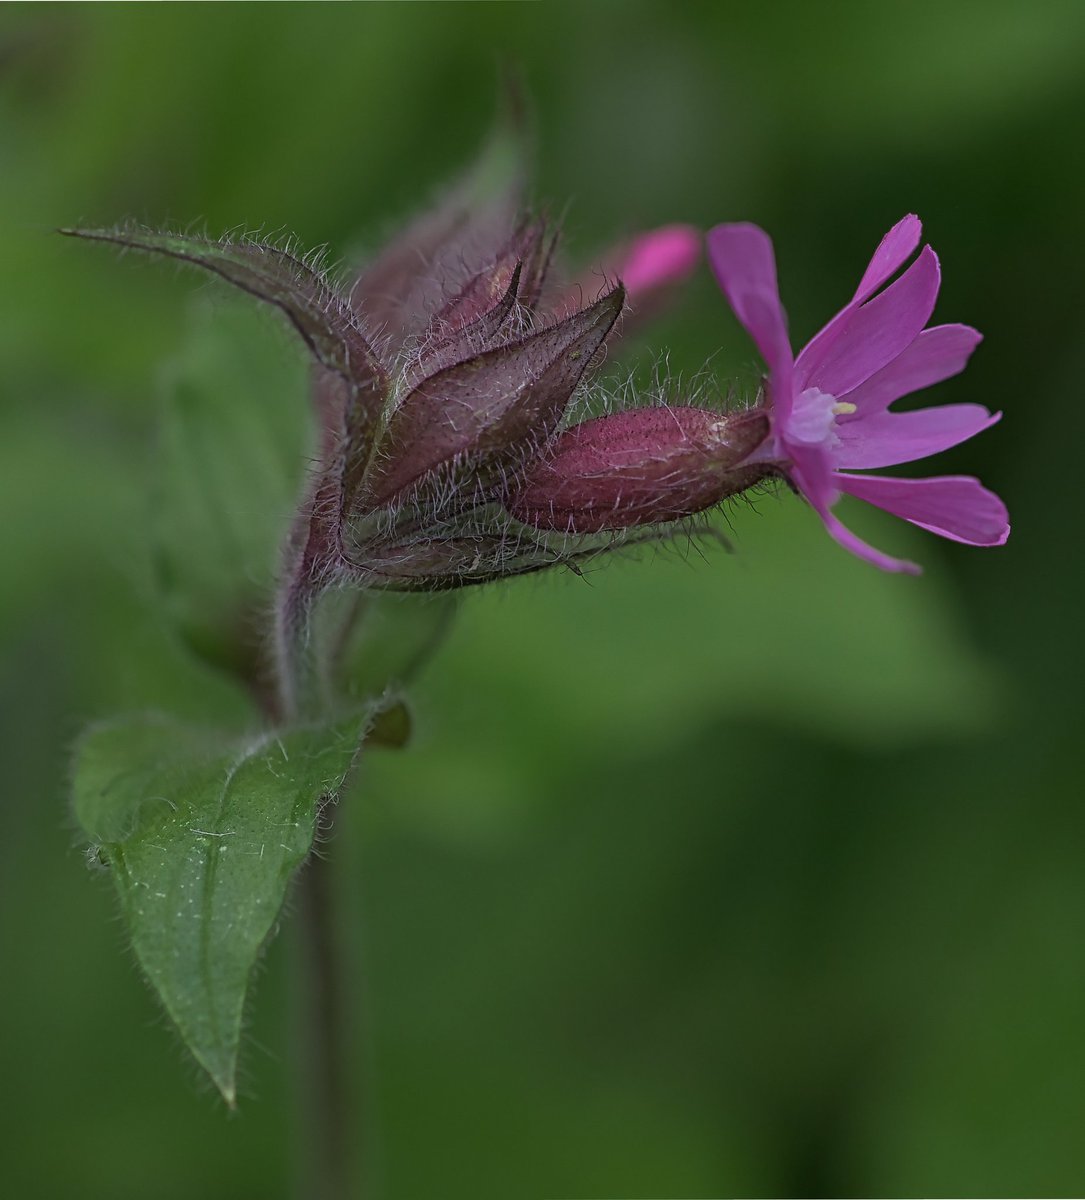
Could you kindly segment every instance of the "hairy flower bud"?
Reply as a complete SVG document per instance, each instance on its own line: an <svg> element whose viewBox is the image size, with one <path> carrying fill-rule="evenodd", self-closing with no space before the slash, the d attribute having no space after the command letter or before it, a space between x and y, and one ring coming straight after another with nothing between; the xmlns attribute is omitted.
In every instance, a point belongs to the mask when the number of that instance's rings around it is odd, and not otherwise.
<svg viewBox="0 0 1085 1200"><path fill-rule="evenodd" d="M745 460L769 434L769 420L758 409L729 415L691 407L659 407L620 412L585 422L562 433L549 455L535 464L505 500L508 511L521 522L542 530L591 533L675 520L701 511L755 484L770 473L765 464L743 465Z"/></svg>
<svg viewBox="0 0 1085 1200"><path fill-rule="evenodd" d="M398 390L401 395L407 394L424 379L447 367L470 358L501 343L513 341L538 300L554 241L543 221L523 221L487 267L471 277L431 318L417 344L417 359L406 367Z"/></svg>
<svg viewBox="0 0 1085 1200"><path fill-rule="evenodd" d="M351 584L370 589L438 591L560 565L571 567L628 540L608 531L669 520L705 507L754 480L750 471L735 473L745 444L760 440L748 421L685 409L649 410L615 416L554 439L575 394L621 331L649 315L690 275L700 257L700 233L676 223L635 235L599 256L598 265L572 284L552 271L557 232L541 215L524 215L525 160L522 121L514 103L479 159L430 211L412 221L348 283L327 270L320 255L298 254L292 245L244 235L211 238L128 227L70 233L176 259L201 268L284 312L312 357L313 403L319 434L313 472L286 539L276 613L276 654L300 659L315 605L326 592ZM594 445L599 469L589 462Z"/></svg>
<svg viewBox="0 0 1085 1200"><path fill-rule="evenodd" d="M375 464L366 482L366 505L385 505L443 465L464 456L484 461L527 443L532 447L545 442L560 421L573 392L620 313L625 294L620 286L583 311L526 337L496 347L441 370L421 382L394 411L380 446L381 460Z"/></svg>

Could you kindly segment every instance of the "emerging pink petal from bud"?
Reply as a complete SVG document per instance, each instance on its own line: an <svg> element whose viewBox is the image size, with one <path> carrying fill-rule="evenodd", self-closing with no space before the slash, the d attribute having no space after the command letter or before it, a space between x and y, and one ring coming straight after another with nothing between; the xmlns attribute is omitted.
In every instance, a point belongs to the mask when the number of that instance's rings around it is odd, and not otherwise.
<svg viewBox="0 0 1085 1200"><path fill-rule="evenodd" d="M613 268L624 284L630 301L635 303L645 294L683 282L692 274L700 260L702 239L699 231L692 226L681 224L672 224L641 234L626 247L623 258Z"/></svg>
<svg viewBox="0 0 1085 1200"><path fill-rule="evenodd" d="M603 288L621 281L633 309L624 316L623 333L657 315L696 268L701 257L702 235L693 225L673 224L642 233L607 250L590 270L586 271L567 287L553 306L556 312L573 313Z"/></svg>
<svg viewBox="0 0 1085 1200"><path fill-rule="evenodd" d="M522 522L544 530L590 533L676 520L708 508L762 480L770 471L765 464L743 465L745 459L769 436L770 422L763 410L726 414L690 407L659 407L614 413L573 427L559 436L549 456L534 465L505 502L509 512Z"/></svg>

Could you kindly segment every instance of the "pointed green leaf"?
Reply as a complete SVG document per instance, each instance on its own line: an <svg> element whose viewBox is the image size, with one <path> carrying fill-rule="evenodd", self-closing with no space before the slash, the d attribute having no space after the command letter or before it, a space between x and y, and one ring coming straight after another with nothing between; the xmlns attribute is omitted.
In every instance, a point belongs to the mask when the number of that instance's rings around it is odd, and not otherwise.
<svg viewBox="0 0 1085 1200"><path fill-rule="evenodd" d="M291 878L311 850L320 805L339 791L356 755L361 733L358 719L332 727L261 735L237 742L161 717L143 716L93 727L77 749L73 784L75 814L113 876L136 958L189 1048L232 1107L236 1096L236 1069L245 1000L253 968L278 919Z"/></svg>
<svg viewBox="0 0 1085 1200"><path fill-rule="evenodd" d="M269 241L244 236L213 239L124 225L116 229L60 229L62 234L170 257L214 273L236 287L282 310L320 364L357 385L383 393L386 387L385 371L358 327L353 309L313 258L299 258Z"/></svg>

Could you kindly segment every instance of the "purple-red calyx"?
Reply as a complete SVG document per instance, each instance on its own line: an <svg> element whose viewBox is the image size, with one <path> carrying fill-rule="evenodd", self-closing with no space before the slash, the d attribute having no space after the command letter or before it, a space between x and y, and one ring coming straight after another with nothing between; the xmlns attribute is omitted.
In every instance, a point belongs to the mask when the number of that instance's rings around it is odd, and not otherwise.
<svg viewBox="0 0 1085 1200"><path fill-rule="evenodd" d="M774 464L817 511L831 536L849 551L887 571L918 573L920 567L872 548L840 523L832 509L842 494L855 496L942 537L977 546L1001 546L1010 534L1007 512L1002 500L971 477L898 478L856 473L922 459L973 437L1000 419L977 404L959 404L899 413L888 411L896 400L961 372L982 335L959 323L927 327L938 293L941 273L936 253L927 245L895 281L889 283L917 249L922 228L917 217L909 215L892 228L879 245L851 301L797 354L792 352L778 290L773 245L765 232L753 224L721 224L707 234L709 260L724 294L768 365L763 406L771 421L771 436L750 460Z"/></svg>
<svg viewBox="0 0 1085 1200"><path fill-rule="evenodd" d="M702 511L760 482L768 472L761 464L742 465L769 434L769 418L759 410L729 414L688 406L663 406L612 413L574 426L557 437L548 455L531 465L505 504L517 519L538 529L581 534L675 521Z"/></svg>

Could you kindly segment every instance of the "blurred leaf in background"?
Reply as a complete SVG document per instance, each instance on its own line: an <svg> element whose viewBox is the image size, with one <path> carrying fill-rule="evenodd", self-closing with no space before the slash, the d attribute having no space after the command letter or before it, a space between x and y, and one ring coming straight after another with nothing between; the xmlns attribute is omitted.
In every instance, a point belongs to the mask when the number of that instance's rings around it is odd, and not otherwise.
<svg viewBox="0 0 1085 1200"><path fill-rule="evenodd" d="M854 271L894 219L918 211L944 265L937 319L973 323L987 338L966 374L923 397L1004 408L1002 425L939 462L939 471L978 474L1007 498L1016 530L1004 552L966 551L868 512L845 513L859 533L928 567L922 580L887 579L847 557L788 494L720 518L736 552L650 554L580 579L555 576L469 596L448 640L415 689L417 743L404 755L370 757L333 847L365 967L366 1156L371 1196L1079 1194L1085 1183L1082 1000L1085 989L1085 821L1080 800L1082 497L1071 452L1084 439L1082 245L1085 9L1071 0L679 6L635 3L435 6L6 6L0 14L0 732L3 801L0 1047L11 1104L4 1128L4 1181L13 1195L186 1198L290 1195L291 941L276 944L256 991L237 1121L191 1084L148 993L126 961L109 889L84 870L66 803L68 749L84 722L115 712L167 707L194 723L239 719L244 702L227 678L191 658L157 601L150 499L161 478L162 394L186 361L224 441L265 402L274 460L296 442L295 481L309 452L301 355L272 315L240 313L213 283L54 237L54 226L137 221L288 230L354 261L457 170L487 128L499 60L519 62L533 95L540 153L537 196L564 210L571 261L643 226L753 219L774 235L797 342L851 293ZM611 378L651 374L665 346L672 373L755 387L757 359L705 271L670 316L627 347ZM284 498L265 496L250 515L267 516Z"/></svg>

